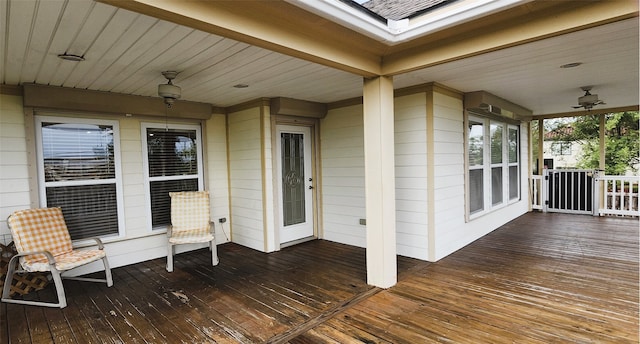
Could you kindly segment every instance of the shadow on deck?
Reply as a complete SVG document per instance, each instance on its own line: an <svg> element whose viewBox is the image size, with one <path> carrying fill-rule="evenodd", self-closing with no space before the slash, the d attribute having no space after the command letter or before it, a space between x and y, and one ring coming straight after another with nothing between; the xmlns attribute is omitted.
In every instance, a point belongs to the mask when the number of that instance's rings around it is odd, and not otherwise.
<svg viewBox="0 0 640 344"><path fill-rule="evenodd" d="M638 343L639 269L638 220L558 214L528 213L436 263L398 257L399 283L391 289L383 290L366 285L365 250L320 240L289 247L279 252L264 254L232 243L219 245L220 266L211 267L207 249L177 255L173 274L164 270L165 258L113 269L115 286L108 288L101 284L65 281L69 306L62 310L6 304L0 306L0 343L278 343L417 343L440 342L471 343L544 343L557 342ZM53 299L54 291L49 287L31 297Z"/></svg>

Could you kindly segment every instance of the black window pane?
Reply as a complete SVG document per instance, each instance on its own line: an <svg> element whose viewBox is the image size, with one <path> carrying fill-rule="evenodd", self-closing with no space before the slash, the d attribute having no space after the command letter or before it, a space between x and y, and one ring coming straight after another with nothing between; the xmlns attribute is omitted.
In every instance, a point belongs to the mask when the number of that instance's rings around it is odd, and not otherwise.
<svg viewBox="0 0 640 344"><path fill-rule="evenodd" d="M491 183L492 193L492 205L496 205L502 203L503 199L503 172L502 167L495 167L491 169L492 185Z"/></svg>
<svg viewBox="0 0 640 344"><path fill-rule="evenodd" d="M471 121L469 125L469 145L468 149L469 157L469 166L478 166L483 165L484 145L484 140L483 138L484 134L483 123Z"/></svg>
<svg viewBox="0 0 640 344"><path fill-rule="evenodd" d="M509 128L509 163L513 163L518 162L518 130L513 128Z"/></svg>
<svg viewBox="0 0 640 344"><path fill-rule="evenodd" d="M112 235L118 235L118 222L116 188L115 184L102 184L98 185L67 186L61 187L49 187L46 189L47 207L61 207L63 212L64 217L72 239L75 240L93 237Z"/></svg>
<svg viewBox="0 0 640 344"><path fill-rule="evenodd" d="M188 175L194 175L198 173L197 166L197 153L196 130L164 129L147 129L147 130L147 141L149 172L149 177Z"/></svg>
<svg viewBox="0 0 640 344"><path fill-rule="evenodd" d="M469 170L469 188L470 198L469 196L470 204L470 213L474 213L480 211L484 209L483 174L483 169L478 169L474 170Z"/></svg>
<svg viewBox="0 0 640 344"><path fill-rule="evenodd" d="M509 198L510 200L517 199L519 194L518 171L519 170L518 166L510 166L509 169Z"/></svg>
<svg viewBox="0 0 640 344"><path fill-rule="evenodd" d="M45 182L80 180L110 179L115 178L115 167L113 139L113 130L112 126L75 123L42 123L42 146Z"/></svg>
<svg viewBox="0 0 640 344"><path fill-rule="evenodd" d="M502 163L503 145L503 129L502 125L494 124L490 124L491 140L491 163L493 164Z"/></svg>

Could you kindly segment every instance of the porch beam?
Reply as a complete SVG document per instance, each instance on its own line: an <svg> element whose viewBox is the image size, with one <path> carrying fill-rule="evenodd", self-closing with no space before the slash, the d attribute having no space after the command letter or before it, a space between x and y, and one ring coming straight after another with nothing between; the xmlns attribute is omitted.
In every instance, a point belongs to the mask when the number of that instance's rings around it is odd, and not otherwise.
<svg viewBox="0 0 640 344"><path fill-rule="evenodd" d="M394 95L392 78L382 76L364 80L363 99L364 142L365 160L366 218L366 245L367 283L382 288L388 288L396 284L397 280L395 189L394 134Z"/></svg>
<svg viewBox="0 0 640 344"><path fill-rule="evenodd" d="M612 113L630 111L639 111L640 107L637 105L633 105L631 106L618 107L595 109L591 109L587 111L583 110L581 111L577 111L558 113L554 113L535 115L534 118L539 119L565 118L570 117L576 117L590 115L596 115Z"/></svg>

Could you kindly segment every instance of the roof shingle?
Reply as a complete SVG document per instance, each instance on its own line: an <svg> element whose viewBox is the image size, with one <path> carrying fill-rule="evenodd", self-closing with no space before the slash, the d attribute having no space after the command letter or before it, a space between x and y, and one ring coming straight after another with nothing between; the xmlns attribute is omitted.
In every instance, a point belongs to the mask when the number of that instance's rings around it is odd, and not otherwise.
<svg viewBox="0 0 640 344"><path fill-rule="evenodd" d="M360 5L387 19L396 20L404 19L429 10L433 8L454 1L452 0L368 0Z"/></svg>

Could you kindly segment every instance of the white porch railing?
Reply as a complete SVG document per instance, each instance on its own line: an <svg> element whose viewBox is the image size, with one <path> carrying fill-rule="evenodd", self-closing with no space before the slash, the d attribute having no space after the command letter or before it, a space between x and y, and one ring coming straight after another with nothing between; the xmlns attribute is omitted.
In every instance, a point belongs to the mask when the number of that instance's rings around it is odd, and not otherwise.
<svg viewBox="0 0 640 344"><path fill-rule="evenodd" d="M604 192L604 197L596 197L600 200L599 215L615 215L640 216L639 203L639 195L640 177L636 176L610 176L604 175L597 178L598 184L596 188L597 192Z"/></svg>
<svg viewBox="0 0 640 344"><path fill-rule="evenodd" d="M595 183L593 190L593 200L594 204L593 211L593 216L604 215L633 216L640 217L639 198L640 200L640 177L636 176L620 176L600 175L594 171ZM530 175L530 194L531 208L537 210L548 211L547 197L550 197L548 180L545 180L544 175Z"/></svg>
<svg viewBox="0 0 640 344"><path fill-rule="evenodd" d="M543 210L543 203L544 205L543 196L543 175L530 175L530 193L532 209Z"/></svg>

